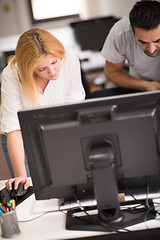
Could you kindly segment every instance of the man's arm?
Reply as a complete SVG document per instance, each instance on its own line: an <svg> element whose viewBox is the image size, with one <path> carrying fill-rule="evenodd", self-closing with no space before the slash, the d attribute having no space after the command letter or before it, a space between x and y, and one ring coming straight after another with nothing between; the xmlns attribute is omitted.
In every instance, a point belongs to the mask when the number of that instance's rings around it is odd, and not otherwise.
<svg viewBox="0 0 160 240"><path fill-rule="evenodd" d="M109 81L120 87L133 89L143 91L151 91L160 90L160 84L159 82L151 81L147 81L135 78L130 75L124 70L123 71L124 62L123 62L116 64L110 62L106 60L104 70L105 75Z"/></svg>

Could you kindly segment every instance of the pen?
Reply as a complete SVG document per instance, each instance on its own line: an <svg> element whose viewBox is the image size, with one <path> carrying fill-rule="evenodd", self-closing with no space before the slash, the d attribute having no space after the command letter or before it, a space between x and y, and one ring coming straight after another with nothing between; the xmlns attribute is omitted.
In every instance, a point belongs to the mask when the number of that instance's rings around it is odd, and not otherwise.
<svg viewBox="0 0 160 240"><path fill-rule="evenodd" d="M8 212L5 206L3 205L5 204L0 203L0 207L1 209L4 213L7 212Z"/></svg>
<svg viewBox="0 0 160 240"><path fill-rule="evenodd" d="M0 207L0 213L3 213L2 209Z"/></svg>
<svg viewBox="0 0 160 240"><path fill-rule="evenodd" d="M15 200L13 199L10 201L12 205L12 209L15 210L16 206L15 204Z"/></svg>
<svg viewBox="0 0 160 240"><path fill-rule="evenodd" d="M7 209L4 205L0 207L2 208L2 209L5 213L9 211Z"/></svg>
<svg viewBox="0 0 160 240"><path fill-rule="evenodd" d="M12 211L12 204L13 203L9 202L7 204L7 209L10 211Z"/></svg>

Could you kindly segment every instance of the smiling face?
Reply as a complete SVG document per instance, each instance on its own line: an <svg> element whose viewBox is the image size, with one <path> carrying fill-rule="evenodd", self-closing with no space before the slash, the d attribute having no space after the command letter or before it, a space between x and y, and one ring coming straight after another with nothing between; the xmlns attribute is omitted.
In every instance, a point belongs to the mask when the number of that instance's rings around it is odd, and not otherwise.
<svg viewBox="0 0 160 240"><path fill-rule="evenodd" d="M160 24L156 29L148 30L141 29L139 28L135 28L134 33L135 38L138 44L141 49L147 56L152 57L158 56L160 53Z"/></svg>
<svg viewBox="0 0 160 240"><path fill-rule="evenodd" d="M52 56L52 55L49 54L45 56L44 57L38 64L35 68L34 71L39 79L44 80L56 80L58 77L60 72L61 66L61 58L57 58Z"/></svg>

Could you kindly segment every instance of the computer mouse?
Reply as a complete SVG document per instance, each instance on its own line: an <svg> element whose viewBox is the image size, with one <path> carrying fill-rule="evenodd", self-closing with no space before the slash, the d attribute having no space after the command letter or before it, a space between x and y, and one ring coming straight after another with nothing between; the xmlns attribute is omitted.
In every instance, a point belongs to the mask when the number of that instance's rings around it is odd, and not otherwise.
<svg viewBox="0 0 160 240"><path fill-rule="evenodd" d="M28 191L29 190L24 189L24 184L23 183L19 183L18 188L16 189L14 189L14 181L12 184L12 190L10 190L10 197L14 199L15 198L21 197L25 195Z"/></svg>

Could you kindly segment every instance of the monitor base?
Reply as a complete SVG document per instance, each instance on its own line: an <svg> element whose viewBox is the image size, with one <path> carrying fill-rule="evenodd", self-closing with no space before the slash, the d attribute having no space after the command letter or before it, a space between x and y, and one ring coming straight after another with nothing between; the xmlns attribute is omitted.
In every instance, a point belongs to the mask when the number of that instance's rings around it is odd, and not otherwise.
<svg viewBox="0 0 160 240"><path fill-rule="evenodd" d="M149 205L151 210L150 211L146 205L146 200L141 200L125 202L121 204L122 208L124 205L125 207L124 211L123 209L121 210L122 218L124 220L116 221L104 221L99 217L97 213L91 214L97 210L97 208L95 207L84 207L84 211L79 208L73 209L75 210L70 210L67 212L66 227L67 230L73 230L94 231L102 231L113 232L133 225L153 219L155 219L156 215L156 212L154 208L153 202L150 198L149 201ZM135 208L135 204L136 206L141 205L141 207L139 207ZM87 212L88 214L84 213Z"/></svg>

